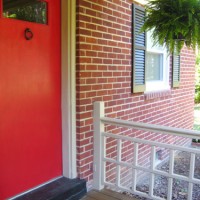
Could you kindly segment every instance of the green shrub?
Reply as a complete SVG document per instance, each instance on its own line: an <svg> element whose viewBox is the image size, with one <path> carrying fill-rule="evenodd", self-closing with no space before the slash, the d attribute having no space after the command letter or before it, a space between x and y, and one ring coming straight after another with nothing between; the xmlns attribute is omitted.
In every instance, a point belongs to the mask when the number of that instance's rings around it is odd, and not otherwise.
<svg viewBox="0 0 200 200"><path fill-rule="evenodd" d="M200 53L197 57L196 62L196 66L195 81L195 103L200 103Z"/></svg>
<svg viewBox="0 0 200 200"><path fill-rule="evenodd" d="M200 103L200 91L199 91L195 93L195 102L196 104Z"/></svg>

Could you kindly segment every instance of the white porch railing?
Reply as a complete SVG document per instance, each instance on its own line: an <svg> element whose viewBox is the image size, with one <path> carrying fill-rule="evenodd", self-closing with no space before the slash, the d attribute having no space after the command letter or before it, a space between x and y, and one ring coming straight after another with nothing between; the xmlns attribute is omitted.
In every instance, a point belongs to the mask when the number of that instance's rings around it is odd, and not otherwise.
<svg viewBox="0 0 200 200"><path fill-rule="evenodd" d="M120 134L115 134L105 131L108 126L124 127L129 129L153 132L162 135L164 134L173 138L178 139L179 137L184 138L186 142L193 138L200 139L200 132L176 128L173 128L143 123L133 122L110 118L104 116L104 102L95 102L94 105L94 189L100 190L104 188L104 186L108 186L116 190L128 192L139 196L149 198L155 200L165 200L163 199L172 200L173 184L174 180L184 181L188 183L187 194L187 199L192 200L193 190L193 185L200 185L200 179L194 177L196 155L200 155L200 149L177 145L161 142L141 139ZM174 160L177 151L190 153L190 165L187 176L174 173ZM164 177L168 180L167 189L167 198L160 197L154 195L154 183L156 175ZM166 159L169 154L169 167L166 172L156 168L156 153L157 149L165 149L165 155ZM149 167L139 165L139 158L141 153L139 149L140 145L145 145L149 147L149 158ZM139 179L138 177L142 177L143 172L149 174L149 187L148 192L137 191L137 186ZM130 151L125 148L127 143L129 147L132 145L131 155L128 155ZM126 154L129 158L128 160L121 157ZM108 146L108 140L111 140L110 144ZM108 156L110 152L113 156ZM162 185L160 185L161 189Z"/></svg>

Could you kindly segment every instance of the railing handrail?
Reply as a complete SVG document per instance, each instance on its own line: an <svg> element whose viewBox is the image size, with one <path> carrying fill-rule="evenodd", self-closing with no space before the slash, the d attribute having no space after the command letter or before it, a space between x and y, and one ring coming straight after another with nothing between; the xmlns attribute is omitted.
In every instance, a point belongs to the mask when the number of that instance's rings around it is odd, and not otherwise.
<svg viewBox="0 0 200 200"><path fill-rule="evenodd" d="M140 122L127 121L125 120L117 119L106 117L101 117L100 119L104 124L108 123L110 125L114 125L122 127L132 128L136 128L139 130L143 130L155 132L164 134L168 134L178 136L183 136L189 138L196 139L200 139L200 131L190 130L191 129L186 129L171 127L167 127L167 126L151 124Z"/></svg>

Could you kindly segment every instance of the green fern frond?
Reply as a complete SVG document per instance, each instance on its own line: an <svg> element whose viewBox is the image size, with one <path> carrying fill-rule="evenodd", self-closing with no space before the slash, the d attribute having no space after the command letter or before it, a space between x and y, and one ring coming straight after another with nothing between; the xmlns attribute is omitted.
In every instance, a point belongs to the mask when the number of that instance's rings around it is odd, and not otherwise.
<svg viewBox="0 0 200 200"><path fill-rule="evenodd" d="M141 30L142 31L146 31L153 30L152 37L154 40L155 44L166 46L169 52L169 53L173 53L175 49L180 52L183 46L185 45L194 49L198 46L200 46L200 0L150 0L146 7L147 14L145 18L145 22Z"/></svg>

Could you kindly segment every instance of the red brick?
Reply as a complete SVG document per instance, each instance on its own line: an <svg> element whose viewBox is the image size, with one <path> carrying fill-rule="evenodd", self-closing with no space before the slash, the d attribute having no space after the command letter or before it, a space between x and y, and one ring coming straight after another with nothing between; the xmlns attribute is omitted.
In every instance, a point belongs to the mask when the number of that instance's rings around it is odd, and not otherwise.
<svg viewBox="0 0 200 200"><path fill-rule="evenodd" d="M110 1L100 0L93 1L89 0L77 0L77 51L76 58L77 64L76 68L77 72L76 81L77 86L76 95L77 127L77 155L78 176L90 181L92 180L93 152L93 101L104 101L106 116L133 121L141 121L149 123L186 128L192 128L194 85L194 74L195 56L192 50L184 48L181 54L181 83L179 88L175 89L171 89L171 95L164 96L160 92L151 99L147 99L143 93L131 94L132 66L131 64L132 60L132 9L132 1L128 0L114 0ZM136 137L157 140L160 142L164 141L165 137L140 131L133 131L112 126L111 125L110 132L113 127L113 133L117 134L121 132ZM149 161L144 153L149 154L149 150L144 145L140 158L142 165L147 165ZM124 148L123 159L130 159L130 145L128 143ZM172 81L172 58L170 58L170 85ZM176 139L168 137L167 141L173 143ZM115 152L110 151L110 156L116 156ZM185 142L180 139L182 145Z"/></svg>

